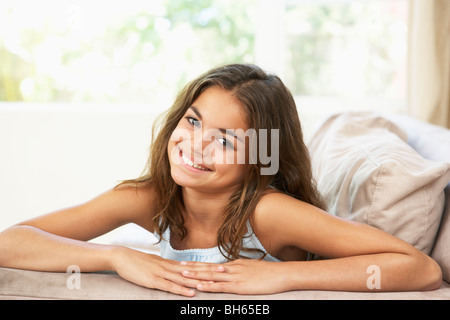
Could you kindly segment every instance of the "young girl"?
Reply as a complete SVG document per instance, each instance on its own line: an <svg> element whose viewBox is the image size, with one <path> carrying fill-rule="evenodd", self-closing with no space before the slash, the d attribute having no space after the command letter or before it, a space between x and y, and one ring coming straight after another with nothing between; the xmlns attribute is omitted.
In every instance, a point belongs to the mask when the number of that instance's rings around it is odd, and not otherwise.
<svg viewBox="0 0 450 320"><path fill-rule="evenodd" d="M86 203L23 222L0 233L0 266L45 271L66 271L69 265L78 265L83 272L114 270L122 277L139 285L193 297L195 290L244 294L268 294L301 289L369 291L367 269L375 266L381 278L375 290L391 291L436 289L441 285L441 270L433 260L410 245L384 232L366 225L342 220L323 211L324 205L313 183L310 163L294 101L290 93L277 76L269 75L254 65L229 65L211 70L186 86L168 112L153 143L146 173L138 179L125 181L111 190ZM160 241L161 256L148 254L121 246L95 244L87 241L127 223L135 223L156 235ZM309 259L314 254L323 259ZM268 149L272 154L267 162Z"/></svg>

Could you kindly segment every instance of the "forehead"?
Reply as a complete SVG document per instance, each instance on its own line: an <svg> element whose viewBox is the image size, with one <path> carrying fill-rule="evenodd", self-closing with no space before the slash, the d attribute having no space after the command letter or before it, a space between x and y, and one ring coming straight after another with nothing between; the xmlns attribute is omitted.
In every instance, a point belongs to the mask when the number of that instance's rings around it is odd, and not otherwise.
<svg viewBox="0 0 450 320"><path fill-rule="evenodd" d="M211 128L239 129L247 129L248 127L246 110L240 101L228 90L218 87L210 87L200 94L200 96L191 104L200 114L203 124Z"/></svg>

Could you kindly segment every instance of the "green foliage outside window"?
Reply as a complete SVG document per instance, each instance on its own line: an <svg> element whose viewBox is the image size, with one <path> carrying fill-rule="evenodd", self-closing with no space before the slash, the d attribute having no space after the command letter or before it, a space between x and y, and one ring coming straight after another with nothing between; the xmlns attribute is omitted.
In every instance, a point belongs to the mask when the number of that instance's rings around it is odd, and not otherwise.
<svg viewBox="0 0 450 320"><path fill-rule="evenodd" d="M255 63L255 43L258 20L258 0L170 0L86 1L42 0L38 1L2 0L0 4L0 101L61 102L104 102L165 104L188 81L216 65L235 62ZM313 0L305 4L289 1L285 7L283 24L285 47L275 49L285 52L285 73L282 77L294 95L332 96L350 96L355 95L403 98L405 82L407 1L392 1L344 1L315 4Z"/></svg>

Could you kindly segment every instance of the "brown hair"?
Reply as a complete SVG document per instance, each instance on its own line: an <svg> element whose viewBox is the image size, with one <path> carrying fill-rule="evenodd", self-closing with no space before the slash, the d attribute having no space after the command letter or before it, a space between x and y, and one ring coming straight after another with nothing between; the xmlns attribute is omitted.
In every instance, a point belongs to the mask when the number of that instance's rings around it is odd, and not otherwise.
<svg viewBox="0 0 450 320"><path fill-rule="evenodd" d="M153 129L153 138L156 130L160 131L151 144L151 151L146 168L142 176L138 179L125 181L122 183L137 183L152 184L156 193L156 212L154 218L154 230L162 239L162 234L168 228L183 239L187 234L182 213L183 203L180 186L172 180L167 148L169 140L178 123L187 110L206 88L216 86L229 90L245 107L248 118L249 128L253 128L257 132L261 129L279 129L279 170L273 175L262 175L260 171L264 165L259 162L250 164L241 188L231 196L223 214L223 220L217 236L217 244L223 255L230 260L239 258L242 247L242 241L247 229L247 224L258 202L268 187L272 188L320 208L325 208L313 180L311 166L308 150L304 142L299 118L294 100L290 92L277 76L268 74L255 65L243 64L233 64L212 69L187 85L178 95L173 105L165 114L159 128L157 123Z"/></svg>

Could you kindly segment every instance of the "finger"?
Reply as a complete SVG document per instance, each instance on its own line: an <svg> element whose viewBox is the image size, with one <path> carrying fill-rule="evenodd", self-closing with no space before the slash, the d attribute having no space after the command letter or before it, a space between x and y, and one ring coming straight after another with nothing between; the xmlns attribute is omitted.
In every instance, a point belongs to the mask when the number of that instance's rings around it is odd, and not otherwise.
<svg viewBox="0 0 450 320"><path fill-rule="evenodd" d="M184 267L189 266L187 267L192 267L192 270L211 270L209 269L216 271L224 271L225 267L221 264L204 262L192 261L182 261L181 260L180 265Z"/></svg>
<svg viewBox="0 0 450 320"><path fill-rule="evenodd" d="M212 265L213 263L204 262L196 261L182 261L181 260L180 265L200 266L207 265Z"/></svg>
<svg viewBox="0 0 450 320"><path fill-rule="evenodd" d="M221 265L222 264L208 263L188 262L179 265L181 266L180 272L185 271L201 271L220 272L224 272L226 271L225 266Z"/></svg>
<svg viewBox="0 0 450 320"><path fill-rule="evenodd" d="M200 291L211 292L221 292L232 293L236 293L236 287L234 282L203 282L199 284L198 284L196 288Z"/></svg>
<svg viewBox="0 0 450 320"><path fill-rule="evenodd" d="M229 281L232 279L232 275L229 274L224 272L216 272L211 270L205 271L199 271L185 270L182 272L182 276L188 278L206 281Z"/></svg>
<svg viewBox="0 0 450 320"><path fill-rule="evenodd" d="M192 288L196 288L196 287L201 281L197 279L185 277L182 274L182 272L175 272L168 270L164 271L166 272L161 273L161 277L177 284L186 287Z"/></svg>
<svg viewBox="0 0 450 320"><path fill-rule="evenodd" d="M189 297L191 297L195 295L195 290L179 285L171 281L164 279L160 278L159 280L155 281L154 286L155 289L157 289L172 293Z"/></svg>
<svg viewBox="0 0 450 320"><path fill-rule="evenodd" d="M193 270L204 271L209 270L208 268L213 265L211 264L185 264L187 265L179 263L181 262L175 261L174 263L170 262L164 265L162 271L163 269L162 276L166 277L167 273L172 273L176 274L181 275L182 272L186 270L190 270L195 271Z"/></svg>
<svg viewBox="0 0 450 320"><path fill-rule="evenodd" d="M212 273L216 273L225 272L225 267L222 265L214 263L191 261L176 262L167 260L169 263L160 271L159 276L177 284L185 287L194 288L205 279L208 281L213 281L210 279L218 279L212 275ZM197 278L195 277L199 275L204 279ZM200 274L197 272L202 272Z"/></svg>

